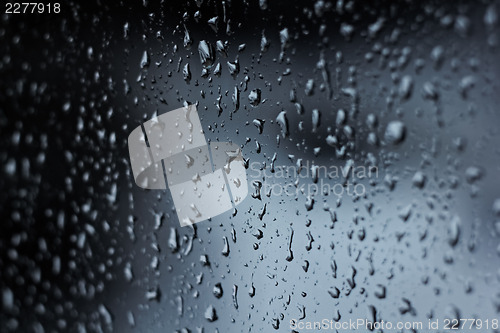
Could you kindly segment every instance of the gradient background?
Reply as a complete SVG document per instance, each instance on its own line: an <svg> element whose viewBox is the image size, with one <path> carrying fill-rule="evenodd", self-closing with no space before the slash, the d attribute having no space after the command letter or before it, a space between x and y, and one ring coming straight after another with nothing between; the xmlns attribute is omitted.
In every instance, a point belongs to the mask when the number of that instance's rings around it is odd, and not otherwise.
<svg viewBox="0 0 500 333"><path fill-rule="evenodd" d="M499 3L488 1L316 1L227 1L155 2L146 0L111 4L64 2L61 14L20 14L0 16L0 222L0 332L290 332L290 319L311 321L367 318L394 322L452 318L500 319L500 213L493 203L500 198L498 174L500 170ZM313 210L306 210L306 195L247 197L234 216L231 211L191 227L180 228L168 191L145 191L134 184L128 157L127 138L131 130L154 116L182 106L185 102L197 104L207 139L238 143L251 164L258 162L269 175L274 153L276 166L293 166L298 158L311 164L341 167L351 158L355 166L378 167L378 177L356 180L368 189L363 197L316 194ZM203 77L197 44L203 39L211 44L222 74ZM383 142L387 123L398 119L406 125L406 138L399 146ZM344 109L355 136L349 139L335 121L338 109ZM407 101L399 96L400 81L404 75L412 76L413 90ZM276 142L281 132L275 117L286 109L290 134ZM334 133L347 148L343 158L324 139ZM247 97L253 88L262 90L262 102L254 108ZM411 184L416 171L424 173L427 181L422 189ZM312 132L312 109L321 110L321 126ZM425 98L424 85L432 82L438 94L436 99ZM239 74L230 75L226 61L239 60ZM289 97L292 89L305 112L299 115ZM217 39L228 43L226 56L214 50ZM459 85L470 75L475 84L463 94ZM284 49L280 42L280 30L288 28L290 39ZM294 176L267 180L284 185L296 182ZM349 39L340 32L343 22L355 28ZM235 87L240 91L240 106L236 112L232 97ZM218 318L210 323L204 315L212 305ZM370 113L377 117L377 125L371 130L365 121ZM252 123L254 119L266 120L262 135ZM437 45L442 48L442 61L434 61L432 54ZM368 132L377 134L379 145L367 144ZM192 80L186 82L181 71L188 62ZM457 243L453 246L453 221L459 221ZM305 91L309 79L314 79L314 92L310 97ZM398 179L392 191L383 180L387 177ZM250 192L254 180L265 181L249 170ZM223 296L217 299L212 290L220 282ZM262 33L270 43L266 52L261 50ZM217 32L206 22L218 15ZM140 67L144 51L149 55L149 66ZM480 172L476 180L466 176L473 167ZM224 237L228 239L230 255L223 255ZM183 46L186 28L193 44ZM299 185L313 183L311 178L300 178ZM376 33L373 24L379 20L385 21ZM200 257L207 255L210 265L203 265ZM356 92L356 99L346 93L346 87ZM324 58L325 71L316 64ZM324 178L333 185L342 180ZM236 287L237 308L232 294ZM400 215L409 211L406 222Z"/></svg>

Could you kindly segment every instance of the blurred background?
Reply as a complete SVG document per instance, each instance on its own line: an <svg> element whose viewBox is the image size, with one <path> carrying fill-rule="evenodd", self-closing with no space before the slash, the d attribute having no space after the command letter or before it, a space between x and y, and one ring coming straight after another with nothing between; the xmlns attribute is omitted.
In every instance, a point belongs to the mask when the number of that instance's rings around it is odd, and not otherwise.
<svg viewBox="0 0 500 333"><path fill-rule="evenodd" d="M427 321L439 319L442 332L445 319L481 319L484 326L462 331L500 332L492 323L500 318L500 166L499 1L218 1L126 1L60 2L61 13L1 14L0 19L0 316L0 332L294 332L291 321L313 322L325 319L341 322L365 318L371 321L423 322L424 329L384 330L400 332L437 332L426 328ZM128 155L127 138L131 131L148 119L190 103L197 105L207 140L238 143L247 161L250 195L236 209L190 227L181 228L168 190L143 190L134 184ZM365 171L343 175L323 172L327 169Z"/></svg>

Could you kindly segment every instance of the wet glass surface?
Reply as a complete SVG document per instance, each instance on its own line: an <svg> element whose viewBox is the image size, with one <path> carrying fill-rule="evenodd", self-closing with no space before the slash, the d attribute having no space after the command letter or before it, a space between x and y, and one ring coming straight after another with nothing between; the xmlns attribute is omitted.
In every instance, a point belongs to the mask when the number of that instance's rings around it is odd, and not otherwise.
<svg viewBox="0 0 500 333"><path fill-rule="evenodd" d="M499 3L490 1L439 2L435 1L228 1L144 2L60 2L61 13L0 14L0 223L0 332L304 332L291 324L323 321L341 323L362 318L372 321L423 322L422 332L437 332L426 327L429 320L439 320L441 330L446 319L481 319L483 327L465 331L499 332L500 294L500 170ZM245 161L249 194L237 207L205 221L181 228L170 190L146 190L136 185L131 168L127 139L133 130L150 119L190 104L196 105L207 142L231 142L240 148Z"/></svg>

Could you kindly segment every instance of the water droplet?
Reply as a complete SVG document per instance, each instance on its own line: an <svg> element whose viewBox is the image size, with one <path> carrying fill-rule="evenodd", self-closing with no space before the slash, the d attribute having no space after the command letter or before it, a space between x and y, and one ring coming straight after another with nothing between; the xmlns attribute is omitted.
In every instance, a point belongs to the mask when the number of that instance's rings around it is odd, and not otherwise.
<svg viewBox="0 0 500 333"><path fill-rule="evenodd" d="M226 256L226 257L228 256L230 252L229 245L227 237L224 237L223 240L224 242L224 246L222 251L222 255Z"/></svg>
<svg viewBox="0 0 500 333"><path fill-rule="evenodd" d="M206 320L207 319L209 322L213 322L217 320L218 319L216 311L213 305L209 305L209 306L206 310L204 315Z"/></svg>
<svg viewBox="0 0 500 333"><path fill-rule="evenodd" d="M234 62L229 62L228 60L227 64L229 72L232 76L236 76L239 72L239 63L237 58Z"/></svg>
<svg viewBox="0 0 500 333"><path fill-rule="evenodd" d="M173 227L171 227L170 230L170 235L168 241L168 246L172 252L177 252L179 248L178 238L177 229Z"/></svg>
<svg viewBox="0 0 500 333"><path fill-rule="evenodd" d="M259 89L255 89L250 92L248 97L249 101L252 106L256 106L260 104L261 100L261 90Z"/></svg>
<svg viewBox="0 0 500 333"><path fill-rule="evenodd" d="M448 242L452 247L456 246L459 240L460 234L460 229L461 221L459 217L455 215L456 216L453 216L449 224L448 231Z"/></svg>
<svg viewBox="0 0 500 333"><path fill-rule="evenodd" d="M312 132L315 133L318 129L320 125L321 114L319 110L317 109L313 109L312 112Z"/></svg>
<svg viewBox="0 0 500 333"><path fill-rule="evenodd" d="M404 124L400 121L392 121L390 122L389 122L386 128L385 135L385 140L390 143L393 144L399 144L404 141L406 133L406 129Z"/></svg>
<svg viewBox="0 0 500 333"><path fill-rule="evenodd" d="M412 76L406 75L401 79L401 82L399 88L399 94L402 99L408 99L411 95L413 84Z"/></svg>
<svg viewBox="0 0 500 333"><path fill-rule="evenodd" d="M148 52L146 51L144 51L141 59L140 66L142 68L148 67L150 62Z"/></svg>
<svg viewBox="0 0 500 333"><path fill-rule="evenodd" d="M289 134L288 120L286 115L286 111L281 111L278 115L276 119L277 123L278 123L281 129L281 134L283 138L287 137Z"/></svg>
<svg viewBox="0 0 500 333"><path fill-rule="evenodd" d="M125 264L124 271L124 275L127 282L132 282L134 277L131 264L132 263L128 262Z"/></svg>
<svg viewBox="0 0 500 333"><path fill-rule="evenodd" d="M193 42L191 38L188 30L186 29L185 28L185 33L183 41L183 45L184 47L189 49Z"/></svg>
<svg viewBox="0 0 500 333"><path fill-rule="evenodd" d="M204 40L203 40L199 42L198 46L198 50L200 57L201 64L205 67L206 67L210 68L213 64L215 60L215 57L212 46L209 43Z"/></svg>
<svg viewBox="0 0 500 333"><path fill-rule="evenodd" d="M234 304L235 309L238 309L238 298L237 300L238 287L237 285L233 285L232 294L233 306Z"/></svg>
<svg viewBox="0 0 500 333"><path fill-rule="evenodd" d="M183 72L182 70L184 80L189 83L189 82L191 79L191 73L189 63L186 63L183 68Z"/></svg>
<svg viewBox="0 0 500 333"><path fill-rule="evenodd" d="M417 188L421 189L424 187L426 179L425 175L420 171L417 171L414 175L412 179L413 186L417 187Z"/></svg>
<svg viewBox="0 0 500 333"><path fill-rule="evenodd" d="M214 296L217 298L221 298L223 294L223 290L221 285L220 283L216 283L214 286L213 291Z"/></svg>

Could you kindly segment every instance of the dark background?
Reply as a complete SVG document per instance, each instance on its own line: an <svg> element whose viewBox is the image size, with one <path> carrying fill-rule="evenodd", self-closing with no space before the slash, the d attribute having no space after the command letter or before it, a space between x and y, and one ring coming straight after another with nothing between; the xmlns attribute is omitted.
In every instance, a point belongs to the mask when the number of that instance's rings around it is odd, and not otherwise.
<svg viewBox="0 0 500 333"><path fill-rule="evenodd" d="M499 55L498 48L500 3L488 1L268 1L193 1L184 3L171 1L110 2L61 2L61 14L1 14L0 19L0 296L0 332L8 332L234 332L290 332L289 320L356 319L427 322L428 318L500 318L500 214L494 203L499 197ZM250 163L258 163L269 175L274 154L276 166L294 166L298 157L315 165L344 166L349 159L357 166L376 167L379 176L356 181L366 186L367 193L361 197L315 193L313 209L306 209L307 193L294 196L261 195L261 200L249 196L237 209L191 227L180 228L168 191L145 191L134 185L128 158L127 137L134 128L154 116L181 107L185 102L197 104L207 139L237 142ZM403 121L407 132L402 144L391 145L384 136L388 122ZM198 50L201 39L214 46L215 62L204 78ZM286 109L290 134L277 140L281 132L275 117ZM412 77L411 95L406 99L399 94L402 76ZM346 154L340 156L326 142L327 135L336 135ZM336 121L338 109L345 110L352 137ZM252 89L261 89L262 102L251 106L247 97ZM319 109L322 120L316 132L312 131L312 109ZM427 177L422 189L411 181L418 170ZM284 185L296 182L295 176L266 180ZM239 72L231 76L226 62L239 60ZM227 56L215 50L216 41L227 42ZM253 124L254 118L266 121L261 135ZM218 317L213 323L205 318L212 305ZM240 91L239 110L231 100L236 87ZM353 26L351 37L341 33L342 23ZM279 33L287 27L290 39L284 46ZM437 93L429 99L424 87L431 83ZM189 63L192 79L184 81L183 68ZM297 114L291 91L303 108L303 114ZM254 180L266 181L249 171L250 192ZM378 118L373 128L366 122L369 113ZM378 145L366 143L371 131L378 139ZM306 94L306 83L314 79L313 94ZM266 51L260 47L263 33L270 43ZM230 254L223 256L224 236L228 239ZM140 67L144 51L148 53L149 65ZM213 294L218 283L224 290L221 298ZM218 15L217 30L206 22ZM193 43L184 46L186 29ZM221 75L213 74L216 63L221 64ZM300 178L300 184L313 184L311 178ZM394 189L387 185L388 178L396 179ZM208 256L209 265L202 265L202 255ZM326 178L322 180L334 184L342 180ZM435 59L437 46L443 55ZM317 66L323 58L327 67ZM467 80L475 83L464 89Z"/></svg>

